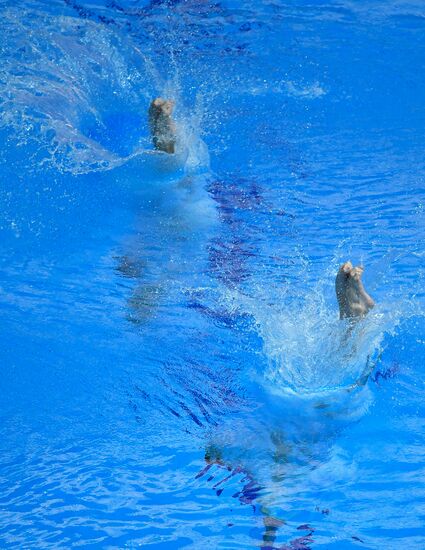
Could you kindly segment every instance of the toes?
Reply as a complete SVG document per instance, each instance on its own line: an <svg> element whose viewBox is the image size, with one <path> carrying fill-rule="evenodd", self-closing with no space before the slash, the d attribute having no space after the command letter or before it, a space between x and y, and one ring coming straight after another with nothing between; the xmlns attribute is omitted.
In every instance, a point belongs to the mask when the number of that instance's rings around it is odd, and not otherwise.
<svg viewBox="0 0 425 550"><path fill-rule="evenodd" d="M341 271L345 273L345 274L349 274L353 267L352 263L349 261L348 261L341 265L340 270Z"/></svg>

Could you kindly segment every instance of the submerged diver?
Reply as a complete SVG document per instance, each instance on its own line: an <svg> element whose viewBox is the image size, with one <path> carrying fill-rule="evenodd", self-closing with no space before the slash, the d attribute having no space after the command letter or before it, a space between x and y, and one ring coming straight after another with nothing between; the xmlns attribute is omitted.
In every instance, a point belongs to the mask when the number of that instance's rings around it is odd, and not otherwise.
<svg viewBox="0 0 425 550"><path fill-rule="evenodd" d="M175 147L177 134L175 121L173 120L172 115L174 107L174 101L165 99L158 97L151 102L148 113L150 130L155 149L171 154L175 153Z"/></svg>

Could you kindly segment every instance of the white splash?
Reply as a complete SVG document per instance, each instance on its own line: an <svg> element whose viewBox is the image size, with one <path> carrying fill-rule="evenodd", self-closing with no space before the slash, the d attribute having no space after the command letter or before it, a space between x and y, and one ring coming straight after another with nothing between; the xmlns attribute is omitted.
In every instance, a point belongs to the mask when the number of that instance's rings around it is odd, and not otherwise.
<svg viewBox="0 0 425 550"><path fill-rule="evenodd" d="M286 91L290 96L297 97L307 99L315 99L320 97L326 94L325 89L316 81L311 84L306 86L302 86L297 84L292 81L286 81L285 86Z"/></svg>
<svg viewBox="0 0 425 550"><path fill-rule="evenodd" d="M289 286L271 289L257 288L255 293L250 296L229 290L225 298L231 308L237 308L253 317L255 329L263 341L263 352L267 365L253 374L255 380L263 385L269 393L277 395L292 394L310 396L353 388L364 383L381 355L385 336L394 333L406 312L406 307L393 302L391 309L379 304L366 318L358 320L355 324L340 320L336 302L329 299L329 287L333 289L333 278L330 273L314 287L308 289L302 296L296 289Z"/></svg>

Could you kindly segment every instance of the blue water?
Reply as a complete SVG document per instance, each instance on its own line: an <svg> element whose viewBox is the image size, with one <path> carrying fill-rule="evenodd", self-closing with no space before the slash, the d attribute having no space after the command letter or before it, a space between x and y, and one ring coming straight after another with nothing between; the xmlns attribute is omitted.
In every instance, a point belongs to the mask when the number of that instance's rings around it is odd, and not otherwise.
<svg viewBox="0 0 425 550"><path fill-rule="evenodd" d="M0 83L0 301L2 310L0 414L0 548L292 549L425 549L425 324L424 320L425 164L424 150L425 8L421 0L304 1L104 0L1 0ZM334 294L334 277L340 263L349 259L365 265L364 284L378 305L347 339ZM152 153L146 117L150 99L159 95L175 99L182 151L173 157ZM374 369L365 385L356 383L368 369Z"/></svg>

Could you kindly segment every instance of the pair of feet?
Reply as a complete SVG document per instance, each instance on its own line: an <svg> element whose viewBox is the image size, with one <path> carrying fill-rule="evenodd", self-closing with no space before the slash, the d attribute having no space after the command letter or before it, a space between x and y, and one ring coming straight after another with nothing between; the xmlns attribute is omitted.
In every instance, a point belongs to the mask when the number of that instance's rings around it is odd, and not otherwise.
<svg viewBox="0 0 425 550"><path fill-rule="evenodd" d="M175 151L175 149L177 134L177 128L172 116L174 108L174 101L168 100L158 97L151 102L148 113L149 123L152 138L155 149L172 155Z"/></svg>
<svg viewBox="0 0 425 550"><path fill-rule="evenodd" d="M354 267L350 261L346 261L340 268L337 274L335 284L336 293L339 306L340 316L341 319L348 318L353 318L364 317L375 305L374 301L364 288L361 278L364 270L362 266Z"/></svg>
<svg viewBox="0 0 425 550"><path fill-rule="evenodd" d="M340 319L364 317L374 306L374 301L365 290L361 278L364 268L359 266L355 267L348 260L340 268L336 277L336 292L340 313ZM175 122L172 117L174 106L174 101L169 100L158 97L151 102L149 109L149 124L153 142L155 149L171 154L175 153L177 134L177 130Z"/></svg>

